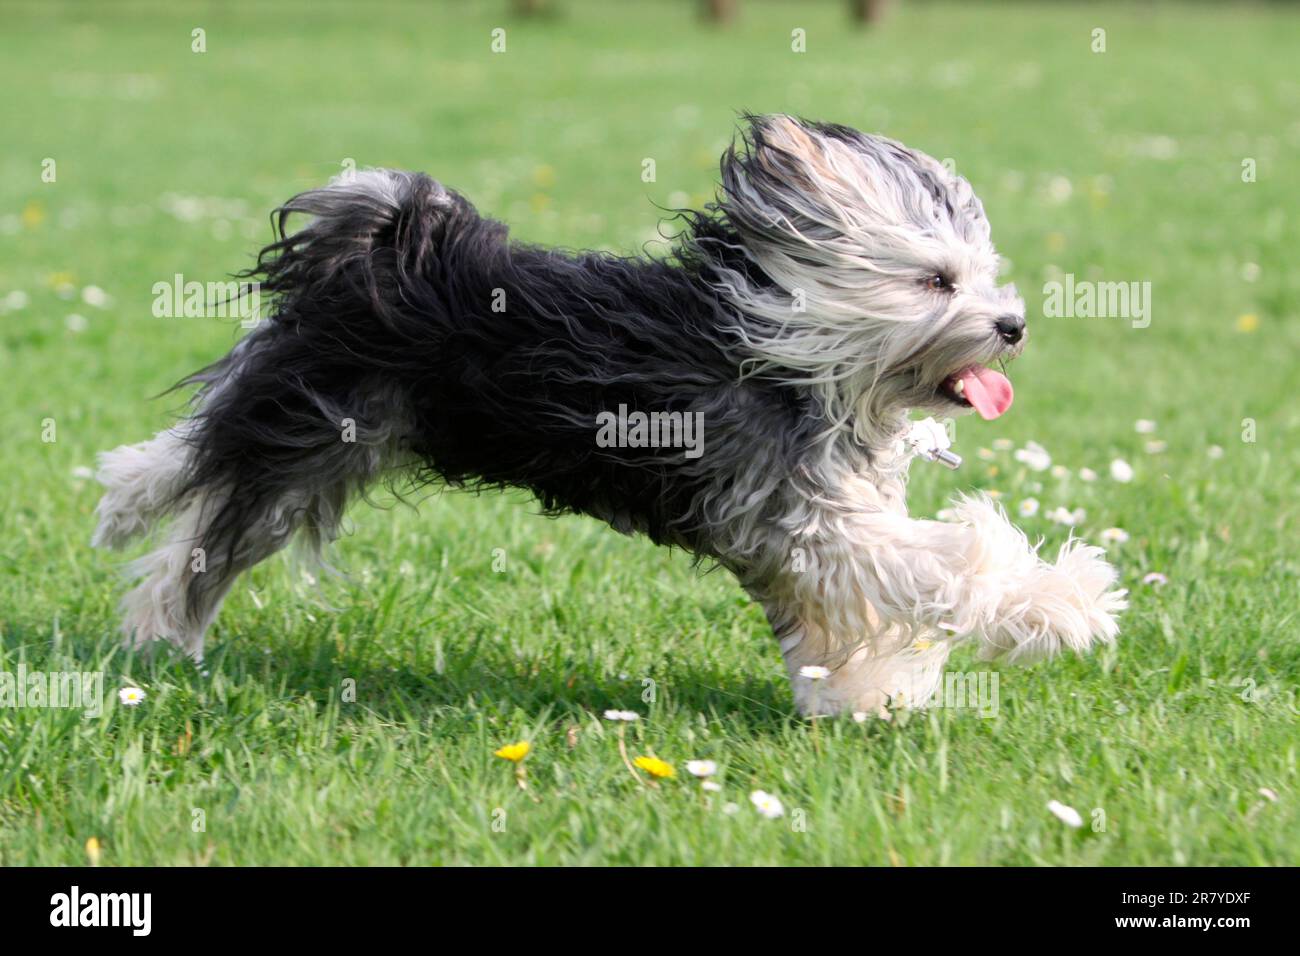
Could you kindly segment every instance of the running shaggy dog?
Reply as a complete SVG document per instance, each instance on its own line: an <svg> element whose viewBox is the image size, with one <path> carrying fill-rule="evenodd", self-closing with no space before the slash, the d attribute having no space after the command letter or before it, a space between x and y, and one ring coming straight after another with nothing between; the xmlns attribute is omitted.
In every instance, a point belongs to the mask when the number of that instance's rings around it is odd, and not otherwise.
<svg viewBox="0 0 1300 956"><path fill-rule="evenodd" d="M1024 306L1012 287L997 285L998 262L981 205L968 183L931 158L888 139L785 116L750 116L722 162L720 195L704 211L683 213L685 226L668 260L557 251L511 242L504 224L481 217L466 199L423 174L370 169L297 196L276 212L277 236L248 274L272 300L271 314L219 361L182 382L197 386L190 415L151 440L102 454L96 545L117 547L138 534L161 530L159 546L130 566L140 583L124 600L124 632L136 644L163 639L201 658L205 635L236 576L299 537L315 551L334 538L347 503L373 482L528 488L549 514L582 513L728 568L768 613L804 714L925 705L935 691L952 644L973 638L987 657L1029 660L1114 640L1125 597L1100 549L1073 540L1048 562L986 497L964 497L952 523L912 519L905 508L909 413L1002 415L1012 403L1012 384L997 370L1025 347ZM311 219L291 233L286 222L300 212ZM698 434L681 448L683 422Z"/></svg>

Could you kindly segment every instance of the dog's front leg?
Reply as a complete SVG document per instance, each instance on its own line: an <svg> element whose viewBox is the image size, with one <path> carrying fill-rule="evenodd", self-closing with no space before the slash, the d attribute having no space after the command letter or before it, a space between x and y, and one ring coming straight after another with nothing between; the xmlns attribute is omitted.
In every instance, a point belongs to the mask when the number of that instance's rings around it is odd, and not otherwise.
<svg viewBox="0 0 1300 956"><path fill-rule="evenodd" d="M1054 561L1043 560L1021 531L1010 523L1001 509L984 496L963 499L955 506L955 523L938 523L939 547L952 547L961 557L945 573L962 575L955 593L941 594L936 611L941 611L945 600L951 600L952 613L938 621L940 627L959 638L972 637L980 641L982 658L1022 662L1049 657L1066 650L1083 653L1097 642L1112 643L1118 632L1117 616L1126 606L1125 591L1115 587L1119 574L1105 559L1103 549L1073 538L1061 547Z"/></svg>
<svg viewBox="0 0 1300 956"><path fill-rule="evenodd" d="M831 634L818 622L817 613L779 602L768 602L767 614L780 644L798 710L805 715L847 713L885 716L888 706L925 707L939 687L950 648L948 641L920 637L908 628L890 626L876 620L874 637L850 643Z"/></svg>
<svg viewBox="0 0 1300 956"><path fill-rule="evenodd" d="M955 522L914 520L897 511L864 510L822 499L818 515L801 530L799 546L808 559L801 570L791 568L762 596L786 657L801 711L871 710L906 689L910 704L923 704L942 678L942 666L951 642L972 637L980 642L983 657L1023 660L1049 656L1061 650L1085 651L1095 641L1112 641L1117 631L1116 614L1125 607L1124 593L1114 589L1116 571L1101 558L1101 550L1074 540L1062 548L1055 563L1046 562L991 501L974 497L957 504ZM804 666L825 666L832 674L821 682L799 676Z"/></svg>

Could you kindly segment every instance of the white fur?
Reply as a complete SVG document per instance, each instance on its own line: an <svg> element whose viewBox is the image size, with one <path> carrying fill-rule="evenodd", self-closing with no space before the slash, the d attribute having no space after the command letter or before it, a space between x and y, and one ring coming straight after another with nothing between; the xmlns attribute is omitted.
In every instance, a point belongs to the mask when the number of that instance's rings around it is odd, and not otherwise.
<svg viewBox="0 0 1300 956"><path fill-rule="evenodd" d="M863 136L856 146L822 135L792 118L776 116L762 122L767 144L750 168L777 170L778 178L740 177L723 205L745 240L745 252L777 286L756 285L739 272L729 272L718 286L748 317L734 332L751 355L750 372L812 390L820 398L832 428L847 430L860 445L878 444L900 427L900 415L908 409L936 409L929 391L909 388L916 374L927 384L989 354L996 317L1025 308L1014 287L997 285L1000 264L981 205L968 183L932 158L883 137ZM950 277L957 290L951 295L926 292L921 282L938 271ZM943 210L919 175L945 188L952 211Z"/></svg>
<svg viewBox="0 0 1300 956"><path fill-rule="evenodd" d="M123 619L122 629L128 644L139 647L153 640L166 640L196 659L202 658L204 632L219 608L220 600L214 601L197 626L191 623L187 610L187 589L198 556L194 552L201 542L205 509L210 506L207 496L193 498L169 527L166 541L161 546L131 563L128 569L130 577L142 579L124 598L122 604Z"/></svg>
<svg viewBox="0 0 1300 956"><path fill-rule="evenodd" d="M96 509L98 524L91 540L94 547L120 548L134 537L148 533L154 523L169 506L185 477L189 449L179 428L170 428L159 433L151 440L100 453L97 479L106 489Z"/></svg>
<svg viewBox="0 0 1300 956"><path fill-rule="evenodd" d="M911 519L905 505L905 476L912 457L899 442L913 409L952 415L964 412L936 392L944 379L969 366L1016 357L1023 345L1000 341L993 325L1001 315L1023 316L1023 304L1013 288L996 284L999 263L980 204L967 182L931 158L879 137L829 135L789 117L768 117L744 173L730 182L723 206L745 240L745 252L778 287L756 285L738 271L725 275L718 289L758 323L735 330L756 373L817 395L830 424L818 465L779 487L778 528L761 522L749 503L772 480L758 468L727 492L732 538L720 549L763 605L781 642L799 708L804 712L877 711L884 702L923 707L938 684L951 645L966 639L978 641L982 657L1025 662L1114 640L1125 600L1100 549L1072 539L1048 562L990 499L975 496L958 502L954 524ZM926 288L923 279L941 272L955 288L939 294ZM829 667L833 674L821 682L798 677L806 665ZM789 559L796 552L807 557L802 569Z"/></svg>
<svg viewBox="0 0 1300 956"><path fill-rule="evenodd" d="M959 501L954 523L917 520L882 505L880 489L862 475L844 475L833 492L808 501L791 516L798 524L791 537L813 560L804 571L784 569L760 592L781 642L799 707L806 712L877 711L883 703L922 707L942 678L942 668L952 644L969 639L979 642L981 657L1020 663L1047 657L1066 650L1082 653L1098 642L1113 642L1117 632L1116 614L1125 607L1124 592L1115 590L1116 574L1097 548L1072 539L1052 561L1044 560L994 503L982 496ZM807 665L829 666L833 673L827 681L811 683L796 676Z"/></svg>
<svg viewBox="0 0 1300 956"><path fill-rule="evenodd" d="M334 535L343 510L343 493L291 494L244 529L244 533L232 554L221 544L208 543L209 523L223 501L224 491L207 491L191 497L167 528L163 544L130 564L127 572L140 583L123 598L123 631L128 643L139 646L153 640L166 640L197 660L203 657L205 634L216 617L227 593L239 574L285 547L304 525L311 527L311 559L318 557L313 551ZM202 575L204 587L196 591L189 587L197 575Z"/></svg>

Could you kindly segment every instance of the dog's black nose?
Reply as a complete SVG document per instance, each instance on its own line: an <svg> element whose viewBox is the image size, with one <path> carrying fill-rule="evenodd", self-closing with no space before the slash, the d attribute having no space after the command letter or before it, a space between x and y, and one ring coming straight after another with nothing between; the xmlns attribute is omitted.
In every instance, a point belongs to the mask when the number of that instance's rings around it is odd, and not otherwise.
<svg viewBox="0 0 1300 956"><path fill-rule="evenodd" d="M1005 315L997 318L995 326L998 333L1007 343L1014 344L1020 341L1024 337L1025 323L1023 317L1016 315Z"/></svg>

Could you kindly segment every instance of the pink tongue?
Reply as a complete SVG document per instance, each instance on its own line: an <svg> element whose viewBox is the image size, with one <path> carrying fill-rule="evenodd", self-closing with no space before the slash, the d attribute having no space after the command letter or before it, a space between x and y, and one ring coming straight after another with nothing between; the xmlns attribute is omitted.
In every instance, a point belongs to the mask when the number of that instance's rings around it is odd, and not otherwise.
<svg viewBox="0 0 1300 956"><path fill-rule="evenodd" d="M976 367L960 374L959 378L963 385L963 394L983 419L990 420L997 418L1009 408L1013 401L1013 391L1011 383L1004 375L985 367Z"/></svg>

